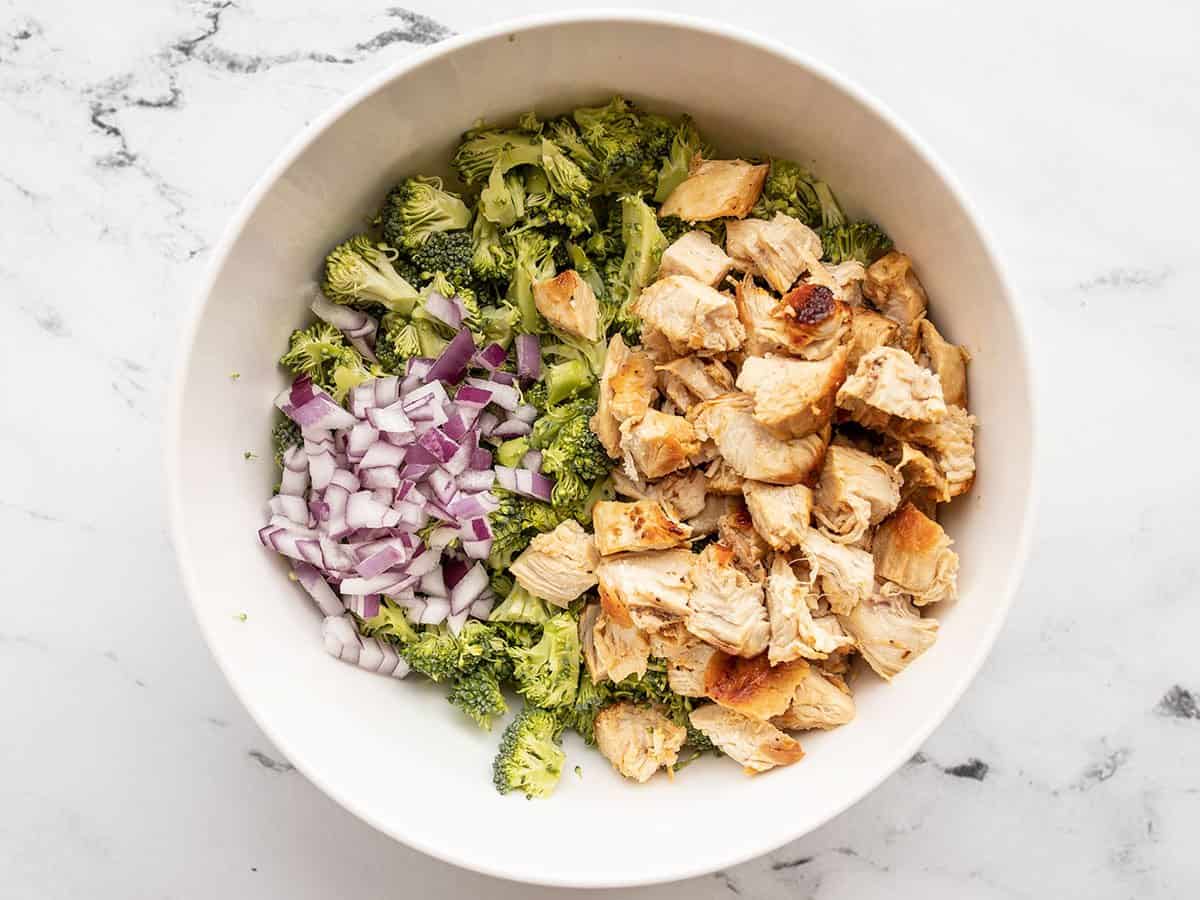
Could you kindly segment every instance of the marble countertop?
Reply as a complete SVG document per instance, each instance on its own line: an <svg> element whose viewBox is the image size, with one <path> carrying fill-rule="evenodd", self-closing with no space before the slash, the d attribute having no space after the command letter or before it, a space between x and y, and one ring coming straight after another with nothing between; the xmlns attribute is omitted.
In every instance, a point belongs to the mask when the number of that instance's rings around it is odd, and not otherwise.
<svg viewBox="0 0 1200 900"><path fill-rule="evenodd" d="M4 0L0 8L0 331L5 337L0 408L0 540L5 600L0 606L0 894L15 898L462 896L559 898L571 892L527 888L460 871L397 845L347 814L290 769L236 702L203 646L182 591L165 530L160 427L176 341L210 249L247 188L297 129L362 79L443 36L536 9L532 2L426 4L411 11L373 0L349 6L304 0L114 0L101 4ZM691 882L614 893L637 898L857 898L1182 897L1200 889L1200 681L1196 465L1200 270L1196 233L1200 13L1184 4L1149 0L1116 15L1084 2L794 4L698 0L656 4L732 21L801 47L872 90L938 148L994 231L1030 319L1040 377L1044 493L1031 562L1010 621L978 680L922 752L871 796L816 832L762 859Z"/></svg>

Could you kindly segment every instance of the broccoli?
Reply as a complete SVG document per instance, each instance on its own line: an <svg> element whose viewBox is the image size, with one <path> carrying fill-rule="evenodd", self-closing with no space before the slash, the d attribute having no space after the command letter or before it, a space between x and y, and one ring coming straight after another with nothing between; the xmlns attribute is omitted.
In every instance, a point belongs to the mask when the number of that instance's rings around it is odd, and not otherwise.
<svg viewBox="0 0 1200 900"><path fill-rule="evenodd" d="M347 345L341 331L333 325L319 321L308 328L296 331L291 335L289 348L280 359L280 364L296 373L309 375L315 384L328 392L340 402L353 387L381 373L368 366L356 349Z"/></svg>
<svg viewBox="0 0 1200 900"><path fill-rule="evenodd" d="M412 252L423 245L432 234L465 229L471 224L471 212L458 195L444 190L442 178L417 176L403 181L389 192L375 221L380 227L385 241L394 247Z"/></svg>
<svg viewBox="0 0 1200 900"><path fill-rule="evenodd" d="M388 309L405 315L409 314L419 299L418 291L397 272L393 264L398 252L387 245L374 243L365 235L356 235L334 248L326 259L322 290L330 300L343 305L373 303L380 304Z"/></svg>
<svg viewBox="0 0 1200 900"><path fill-rule="evenodd" d="M678 238L690 231L697 230L706 233L716 246L723 246L726 238L726 219L718 219L702 222L689 223L675 216L671 216L658 221L660 229L668 245L675 242Z"/></svg>
<svg viewBox="0 0 1200 900"><path fill-rule="evenodd" d="M489 180L504 154L509 167L522 164L539 165L541 160L541 145L538 139L519 131L496 129L480 126L466 132L453 158L453 165L464 183L474 186Z"/></svg>
<svg viewBox="0 0 1200 900"><path fill-rule="evenodd" d="M572 706L559 708L558 713L562 726L573 728L590 745L595 745L594 722L596 714L612 701L611 681L603 680L598 684L593 681L589 672L584 667L580 673L576 696Z"/></svg>
<svg viewBox="0 0 1200 900"><path fill-rule="evenodd" d="M474 275L482 281L497 283L507 283L512 276L516 260L514 250L510 244L501 234L496 225L481 214L476 216L472 234L472 248L471 268Z"/></svg>
<svg viewBox="0 0 1200 900"><path fill-rule="evenodd" d="M527 706L505 730L493 767L493 782L499 792L503 794L516 790L523 792L528 798L548 796L554 789L561 775L565 755L558 743L560 728L555 715L551 712Z"/></svg>
<svg viewBox="0 0 1200 900"><path fill-rule="evenodd" d="M438 683L454 678L459 672L459 652L458 643L452 634L442 627L427 628L419 634L416 640L404 645L401 649L402 654L413 669Z"/></svg>
<svg viewBox="0 0 1200 900"><path fill-rule="evenodd" d="M611 476L597 480L592 486L576 516L577 520L584 526L591 524L594 507L598 502L615 500L616 494L615 487Z"/></svg>
<svg viewBox="0 0 1200 900"><path fill-rule="evenodd" d="M530 443L528 437L519 437L505 441L498 446L495 455L496 462L503 466L512 467L518 466L521 460L530 449Z"/></svg>
<svg viewBox="0 0 1200 900"><path fill-rule="evenodd" d="M489 623L502 623L506 622L532 624L544 624L550 617L549 608L544 600L533 595L520 585L514 585L500 604L494 608L489 618Z"/></svg>
<svg viewBox="0 0 1200 900"><path fill-rule="evenodd" d="M641 324L629 308L632 303L656 273L667 242L658 224L655 211L638 196L623 196L621 202L624 251L619 270L610 286L605 314L609 327L616 329L636 342Z"/></svg>
<svg viewBox="0 0 1200 900"><path fill-rule="evenodd" d="M403 374L407 359L415 356L436 357L448 342L435 323L426 319L411 319L395 313L388 313L383 316L376 338L375 352L382 368L391 373Z"/></svg>
<svg viewBox="0 0 1200 900"><path fill-rule="evenodd" d="M585 419L595 412L596 403L586 398L580 398L558 406L553 405L541 416L534 423L530 438L533 449L544 450L549 448L563 428L569 423L581 417Z"/></svg>
<svg viewBox="0 0 1200 900"><path fill-rule="evenodd" d="M783 159L773 159L761 194L751 214L760 218L772 218L776 212L780 212L798 219L811 227L839 225L842 218L841 211L828 186L818 180L799 163Z"/></svg>
<svg viewBox="0 0 1200 900"><path fill-rule="evenodd" d="M418 640L418 632L410 622L404 609L385 596L381 600L379 612L374 616L361 621L360 630L364 636L375 636L386 637L402 645Z"/></svg>
<svg viewBox="0 0 1200 900"><path fill-rule="evenodd" d="M581 357L574 356L561 363L547 367L544 377L547 393L547 404L553 406L574 395L587 390L596 382L596 376L589 364ZM568 349L564 346L547 348L549 353L563 352Z"/></svg>
<svg viewBox="0 0 1200 900"><path fill-rule="evenodd" d="M588 256L584 248L574 242L567 242L565 248L570 267L574 269L593 291L597 298L602 298L606 291L603 278L598 268Z"/></svg>
<svg viewBox="0 0 1200 900"><path fill-rule="evenodd" d="M482 336L484 345L491 343L497 343L506 348L512 343L516 327L520 319L520 313L518 309L507 304L484 307L479 314L479 332Z"/></svg>
<svg viewBox="0 0 1200 900"><path fill-rule="evenodd" d="M478 666L454 679L448 693L448 701L462 711L484 730L491 731L493 719L507 713L507 707L497 675L492 669L486 666Z"/></svg>
<svg viewBox="0 0 1200 900"><path fill-rule="evenodd" d="M585 398L569 405L573 415L557 428L552 439L543 451L542 471L555 476L556 481L552 494L552 504L557 509L578 517L591 492L593 482L607 477L612 467L612 460L589 424L596 410L596 403ZM544 440L546 435L544 430L538 438Z"/></svg>
<svg viewBox="0 0 1200 900"><path fill-rule="evenodd" d="M421 272L421 280L426 281L440 273L454 285L463 288L469 288L473 281L472 262L474 251L471 232L465 231L446 231L431 234L423 244L412 252L411 257L414 264Z"/></svg>
<svg viewBox="0 0 1200 900"><path fill-rule="evenodd" d="M494 570L506 570L514 557L526 548L534 536L540 533L553 530L560 523L561 518L552 507L539 501L497 488L493 492L499 501L499 506L489 517L493 533L493 547L487 563Z"/></svg>
<svg viewBox="0 0 1200 900"><path fill-rule="evenodd" d="M672 138L669 151L658 172L656 189L653 198L655 202L661 203L666 200L678 185L687 178L692 163L697 155L703 155L704 150L700 136L693 120L685 115L677 127Z"/></svg>
<svg viewBox="0 0 1200 900"><path fill-rule="evenodd" d="M649 194L654 192L657 184L660 159L668 153L676 128L662 117L642 113L626 100L618 96L602 107L579 107L571 115L578 132L578 139L574 139L564 124L552 129L553 136L561 141L583 171L593 182L593 194L620 193ZM587 151L581 153L580 143Z"/></svg>
<svg viewBox="0 0 1200 900"><path fill-rule="evenodd" d="M272 441L274 449L274 460L279 467L283 469L283 456L291 448L301 443L300 426L290 419L281 416L272 430Z"/></svg>
<svg viewBox="0 0 1200 900"><path fill-rule="evenodd" d="M554 277L556 272L553 257L558 240L533 230L522 230L513 235L516 257L514 274L508 288L507 299L521 314L516 329L523 333L535 333L544 329L544 323L534 304L532 286L534 282Z"/></svg>
<svg viewBox="0 0 1200 900"><path fill-rule="evenodd" d="M871 264L892 249L893 243L886 233L875 224L868 222L858 222L821 230L820 234L825 258L833 265L849 260L856 260L866 266Z"/></svg>
<svg viewBox="0 0 1200 900"><path fill-rule="evenodd" d="M518 690L530 702L542 708L551 708L572 704L575 700L579 678L581 650L576 619L567 611L551 617L544 625L541 640L531 648L513 648L511 652L514 664L514 677Z"/></svg>
<svg viewBox="0 0 1200 900"><path fill-rule="evenodd" d="M525 404L530 405L538 410L539 416L544 415L549 405L548 388L544 380L541 380L524 390L522 399Z"/></svg>
<svg viewBox="0 0 1200 900"><path fill-rule="evenodd" d="M819 200L821 217L821 228L826 229L832 229L840 227L846 224L845 216L832 191L825 182L818 181L813 184Z"/></svg>

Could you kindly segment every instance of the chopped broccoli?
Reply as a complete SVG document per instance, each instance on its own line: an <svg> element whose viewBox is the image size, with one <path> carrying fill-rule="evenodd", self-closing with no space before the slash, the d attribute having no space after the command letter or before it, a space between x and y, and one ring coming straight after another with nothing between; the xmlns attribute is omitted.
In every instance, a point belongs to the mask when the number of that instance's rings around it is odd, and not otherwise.
<svg viewBox="0 0 1200 900"><path fill-rule="evenodd" d="M544 600L535 596L518 584L512 587L503 601L494 608L489 618L489 622L496 623L508 622L532 624L544 624L550 617L549 608Z"/></svg>
<svg viewBox="0 0 1200 900"><path fill-rule="evenodd" d="M821 216L821 228L826 229L832 229L845 225L846 220L841 208L831 190L825 182L819 181L814 183L814 188L819 200Z"/></svg>
<svg viewBox="0 0 1200 900"><path fill-rule="evenodd" d="M422 246L432 234L465 229L471 224L471 212L459 196L444 189L442 179L435 177L416 176L403 181L389 192L376 219L385 241L394 247L411 252Z"/></svg>
<svg viewBox="0 0 1200 900"><path fill-rule="evenodd" d="M326 259L322 290L331 301L344 305L378 303L393 311L408 315L419 299L418 291L396 271L393 264L398 252L387 245L374 243L365 235L356 235L333 249Z"/></svg>
<svg viewBox="0 0 1200 900"><path fill-rule="evenodd" d="M317 322L308 328L296 331L291 335L289 348L280 359L280 363L296 373L309 375L315 384L327 391L340 402L353 387L381 373L368 366L356 349L346 344L342 331L326 322Z"/></svg>
<svg viewBox="0 0 1200 900"><path fill-rule="evenodd" d="M657 178L657 184L653 199L659 203L665 201L679 184L687 178L692 163L696 156L703 153L703 143L693 120L685 114L675 130L668 153L659 170Z"/></svg>
<svg viewBox="0 0 1200 900"><path fill-rule="evenodd" d="M619 270L610 286L609 297L605 312L608 325L636 341L640 328L640 322L630 309L643 287L651 281L656 273L667 242L659 227L655 211L638 196L623 196L621 200L624 251Z"/></svg>
<svg viewBox="0 0 1200 900"><path fill-rule="evenodd" d="M281 417L272 430L272 441L274 449L274 460L279 467L283 468L283 456L291 447L299 445L301 441L300 426L290 419L285 417Z"/></svg>
<svg viewBox="0 0 1200 900"><path fill-rule="evenodd" d="M535 421L530 438L531 444L534 449L544 450L551 446L562 429L569 423L581 417L585 419L595 412L596 403L586 398L579 398L568 403L551 407Z"/></svg>
<svg viewBox="0 0 1200 900"><path fill-rule="evenodd" d="M472 273L482 281L497 283L506 283L512 276L516 260L515 253L509 242L505 239L496 225L488 220L484 215L477 215L472 233L473 246L471 264Z"/></svg>
<svg viewBox="0 0 1200 900"><path fill-rule="evenodd" d="M849 260L856 260L865 266L871 264L892 249L893 243L886 233L878 226L869 222L857 222L823 230L820 233L825 258L833 265Z"/></svg>
<svg viewBox="0 0 1200 900"><path fill-rule="evenodd" d="M520 230L513 237L516 254L515 271L508 288L507 299L521 313L517 328L521 333L535 333L544 329L544 321L536 309L533 298L532 285L536 281L554 277L555 271L553 256L558 240L540 232L531 230Z"/></svg>
<svg viewBox="0 0 1200 900"><path fill-rule="evenodd" d="M471 232L466 231L447 231L431 234L423 244L411 253L413 264L420 270L422 282L432 278L437 273L441 273L454 285L460 288L470 288L473 279L472 262L474 251Z"/></svg>
<svg viewBox="0 0 1200 900"><path fill-rule="evenodd" d="M495 455L496 462L503 466L512 467L518 466L521 460L530 449L530 443L528 437L519 437L505 441L498 446Z"/></svg>
<svg viewBox="0 0 1200 900"><path fill-rule="evenodd" d="M588 389L596 382L596 377L588 363L581 358L576 357L546 368L544 379L547 391L547 403L552 406Z"/></svg>
<svg viewBox="0 0 1200 900"><path fill-rule="evenodd" d="M578 517L582 507L588 500L594 482L607 477L612 467L612 460L591 427L590 420L596 410L596 402L584 398L568 405L571 416L558 425L561 416L555 416L553 420L556 424L553 437L548 444L544 444L542 467L543 472L555 476L556 481L552 496L552 505L562 513ZM539 440L545 440L549 429L544 427L540 433L535 431Z"/></svg>
<svg viewBox="0 0 1200 900"><path fill-rule="evenodd" d="M498 129L490 129L485 126L479 126L467 132L455 153L453 164L464 183L474 186L489 180L503 154L507 154L506 162L512 165L529 164L538 165L541 159L541 145L538 139L519 131Z"/></svg>
<svg viewBox="0 0 1200 900"><path fill-rule="evenodd" d="M493 533L493 547L487 563L494 570L506 570L514 557L526 548L534 536L540 533L553 530L560 523L561 518L552 507L542 502L507 491L498 489L493 492L499 501L499 506L489 517Z"/></svg>
<svg viewBox="0 0 1200 900"><path fill-rule="evenodd" d="M527 706L505 730L493 767L493 782L498 791L503 794L518 790L530 798L547 796L553 791L561 775L565 755L558 743L560 729L555 715L548 711Z"/></svg>
<svg viewBox="0 0 1200 900"><path fill-rule="evenodd" d="M491 730L494 719L507 713L507 707L497 675L492 669L486 666L478 666L454 679L448 693L448 701L467 715L480 727L487 731Z"/></svg>
<svg viewBox="0 0 1200 900"><path fill-rule="evenodd" d="M459 672L459 649L455 637L442 627L424 629L415 640L403 646L402 654L412 668L434 681L439 683L453 678Z"/></svg>
<svg viewBox="0 0 1200 900"><path fill-rule="evenodd" d="M388 313L382 318L381 327L377 334L375 352L382 368L391 373L403 374L407 359L415 356L436 357L448 342L435 323L426 319L413 319L394 313Z"/></svg>
<svg viewBox="0 0 1200 900"><path fill-rule="evenodd" d="M598 502L615 500L616 494L615 487L611 476L597 480L592 486L576 516L577 520L584 525L591 524L594 507Z"/></svg>
<svg viewBox="0 0 1200 900"><path fill-rule="evenodd" d="M676 127L665 118L640 112L628 101L618 96L602 107L580 107L571 114L578 131L578 139L574 139L564 124L552 129L553 136L560 141L593 183L593 194L622 193L651 194L656 188L660 161L668 152Z"/></svg>
<svg viewBox="0 0 1200 900"><path fill-rule="evenodd" d="M548 389L544 380L537 382L523 391L523 399L524 403L532 406L538 410L539 415L544 415L549 404L548 393Z"/></svg>
<svg viewBox="0 0 1200 900"><path fill-rule="evenodd" d="M726 219L715 219L710 221L689 223L675 216L671 216L658 221L660 229L668 245L674 242L685 233L695 230L705 232L716 246L723 246L726 238Z"/></svg>
<svg viewBox="0 0 1200 900"><path fill-rule="evenodd" d="M497 343L506 348L512 343L515 333L515 329L520 317L520 312L514 307L507 304L502 304L498 306L488 306L480 310L479 319L479 332L482 336L484 345L491 343Z"/></svg>
<svg viewBox="0 0 1200 900"><path fill-rule="evenodd" d="M760 218L772 218L776 212L780 212L798 219L812 227L819 227L823 221L823 213L832 214L837 205L827 187L797 162L784 159L771 159L769 174L764 183L763 190L751 214Z"/></svg>
<svg viewBox="0 0 1200 900"><path fill-rule="evenodd" d="M579 679L581 649L576 619L567 611L551 617L544 625L541 640L531 648L515 648L511 651L514 663L514 677L518 690L530 702L542 708L550 708L568 705L574 702Z"/></svg>
<svg viewBox="0 0 1200 900"><path fill-rule="evenodd" d="M360 631L366 636L376 636L387 637L400 644L408 644L418 639L418 632L410 622L404 609L385 596L381 600L379 612L374 616L361 621Z"/></svg>

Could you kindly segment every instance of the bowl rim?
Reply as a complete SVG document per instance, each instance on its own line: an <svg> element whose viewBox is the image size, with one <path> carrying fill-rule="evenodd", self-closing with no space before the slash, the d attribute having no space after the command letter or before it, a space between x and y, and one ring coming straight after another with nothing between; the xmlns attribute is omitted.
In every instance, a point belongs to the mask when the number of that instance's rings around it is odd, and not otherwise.
<svg viewBox="0 0 1200 900"><path fill-rule="evenodd" d="M959 183L943 161L897 114L851 79L826 64L773 39L705 17L643 9L595 8L521 16L463 33L421 49L374 74L316 116L291 139L256 180L224 228L212 250L180 333L167 403L164 449L169 534L186 594L207 647L235 696L270 740L308 780L347 811L380 832L438 860L479 873L516 882L566 888L615 888L664 883L700 876L762 856L828 823L864 798L900 768L941 725L978 674L1009 615L1028 560L1039 495L1038 415L1029 326L1015 297L993 237ZM590 22L597 24L655 25L728 39L781 58L836 87L894 130L938 177L975 228L984 254L995 271L1003 300L1013 320L1027 385L1025 403L1030 412L1029 489L1003 591L992 598L997 613L954 683L938 699L919 727L893 748L871 778L837 804L820 824L794 831L784 828L751 849L699 860L682 858L648 874L614 872L602 879L540 874L528 867L479 864L452 846L435 845L422 838L419 828L403 829L382 822L354 799L328 786L300 749L272 728L240 684L200 613L198 579L185 552L180 462L184 397L197 334L210 298L231 251L262 199L313 141L349 110L417 67L465 48L507 34Z"/></svg>

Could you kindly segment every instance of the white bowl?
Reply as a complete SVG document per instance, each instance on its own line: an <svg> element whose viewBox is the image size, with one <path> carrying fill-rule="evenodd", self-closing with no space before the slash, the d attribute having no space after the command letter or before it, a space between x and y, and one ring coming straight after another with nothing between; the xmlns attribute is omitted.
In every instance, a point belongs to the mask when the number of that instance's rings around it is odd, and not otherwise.
<svg viewBox="0 0 1200 900"><path fill-rule="evenodd" d="M980 666L1002 625L1027 552L1033 495L1032 395L1026 344L1014 301L978 220L946 171L908 130L844 79L787 48L714 24L656 14L620 13L546 16L447 41L403 62L344 99L293 142L255 186L218 246L179 367L169 419L168 462L173 537L187 589L213 654L240 699L281 752L318 787L371 825L433 856L486 873L529 882L581 887L641 884L698 875L762 854L817 827L865 795L911 756L946 715ZM623 782L602 757L569 739L567 770L554 797L536 802L497 794L489 782L498 733L483 734L446 703L442 690L412 679L400 683L333 660L321 647L318 611L285 575L286 566L255 539L276 474L270 462L271 399L286 381L274 362L292 329L309 318L303 297L329 247L361 226L391 184L404 173L443 171L460 132L478 118L501 121L532 107L547 114L602 100L622 93L657 111L692 113L725 154L778 154L810 162L833 186L850 213L876 219L915 260L940 328L972 351L971 408L980 418L977 487L951 507L945 520L962 559L959 602L936 612L943 623L938 643L891 685L864 676L857 685L858 717L844 728L802 738L808 756L795 766L750 779L728 760L708 759L689 767L673 782L661 776L642 787Z"/></svg>

